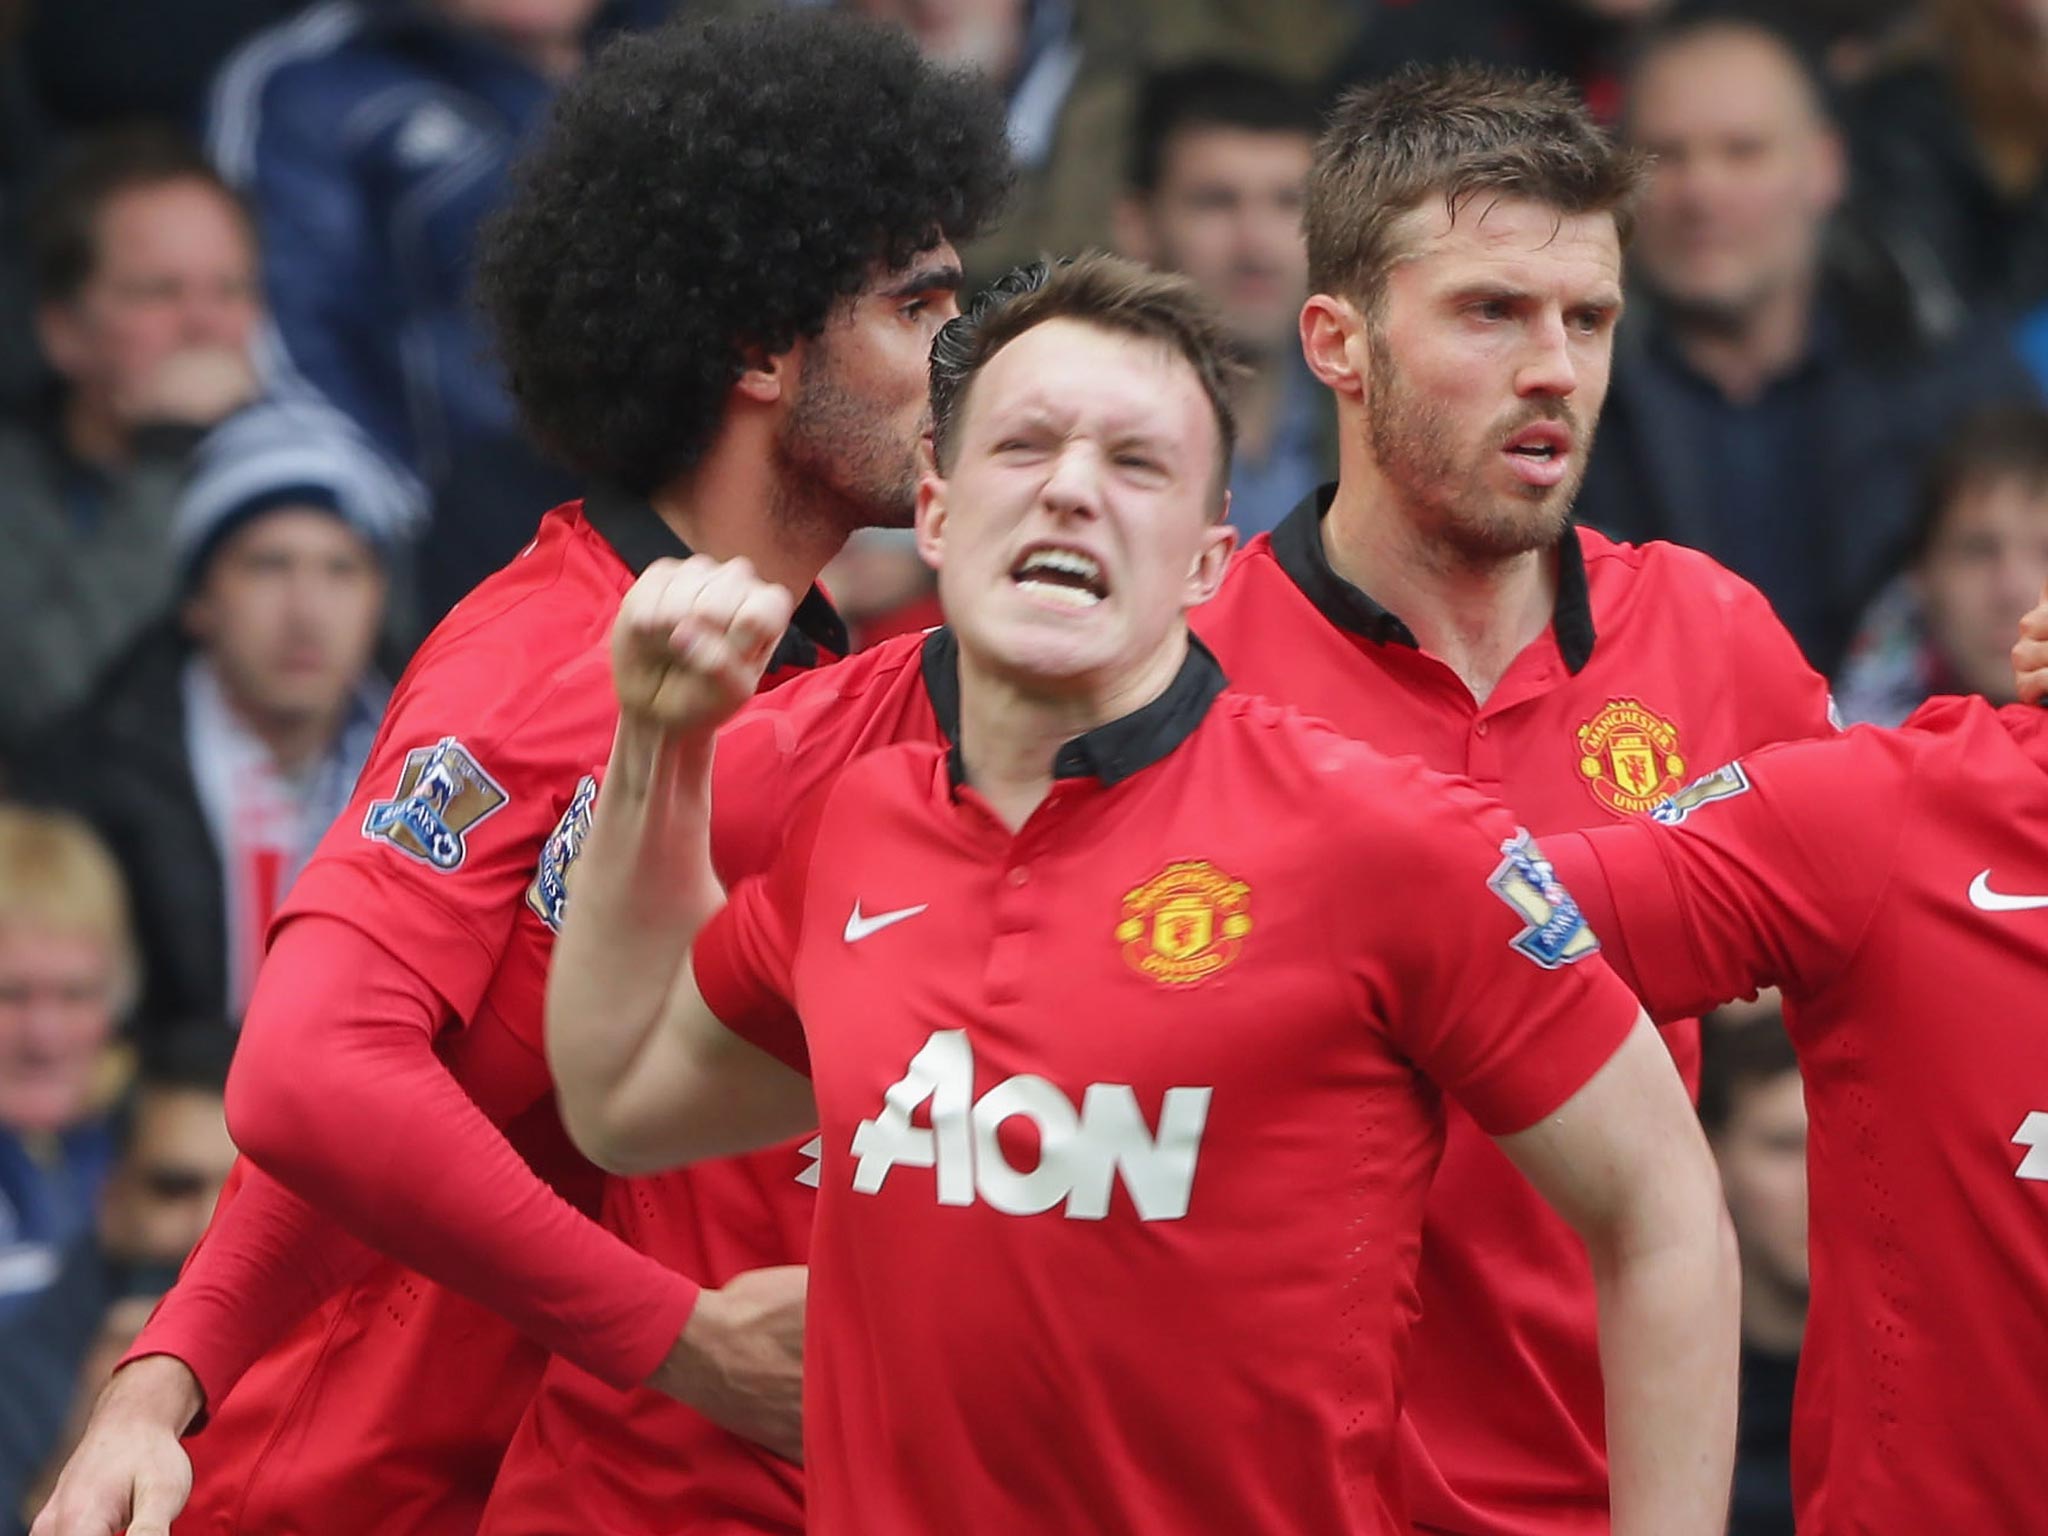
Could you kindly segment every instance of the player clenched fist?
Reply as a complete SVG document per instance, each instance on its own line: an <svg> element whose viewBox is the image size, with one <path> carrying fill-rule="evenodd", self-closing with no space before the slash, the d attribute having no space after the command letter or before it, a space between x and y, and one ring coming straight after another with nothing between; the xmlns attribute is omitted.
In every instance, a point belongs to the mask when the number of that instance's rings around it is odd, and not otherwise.
<svg viewBox="0 0 2048 1536"><path fill-rule="evenodd" d="M2048 588L2044 588L2040 602L2021 619L2020 638L2012 650L2017 694L2020 701L2028 703L2048 703Z"/></svg>
<svg viewBox="0 0 2048 1536"><path fill-rule="evenodd" d="M701 731L724 723L754 694L767 663L792 616L794 600L784 588L761 580L745 558L722 562L696 555L686 560L658 560L648 567L625 596L611 635L613 674L623 719L666 733Z"/></svg>

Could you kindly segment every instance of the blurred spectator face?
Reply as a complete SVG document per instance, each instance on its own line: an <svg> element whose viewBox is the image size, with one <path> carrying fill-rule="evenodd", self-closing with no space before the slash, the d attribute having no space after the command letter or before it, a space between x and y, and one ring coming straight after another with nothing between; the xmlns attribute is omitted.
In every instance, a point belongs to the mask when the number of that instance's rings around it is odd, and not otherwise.
<svg viewBox="0 0 2048 1536"><path fill-rule="evenodd" d="M89 1108L101 1055L115 1029L122 960L112 942L99 935L19 917L0 926L0 1125L12 1131L45 1134L59 1132L81 1119Z"/></svg>
<svg viewBox="0 0 2048 1536"><path fill-rule="evenodd" d="M102 1209L101 1242L110 1255L129 1263L176 1265L189 1254L202 1235L237 1153L226 1127L222 1095L200 1088L151 1085L142 1089L134 1109L136 1117L127 1151L113 1173Z"/></svg>
<svg viewBox="0 0 2048 1536"><path fill-rule="evenodd" d="M1027 0L855 0L851 8L873 20L905 26L928 57L946 64L972 69L998 81L1008 81L1020 65L1027 15Z"/></svg>
<svg viewBox="0 0 2048 1536"><path fill-rule="evenodd" d="M1761 31L1733 24L1686 36L1653 53L1636 72L1630 95L1629 128L1633 142L1657 157L1634 248L1644 274L1659 293L1681 309L1733 321L1747 316L1764 302L1808 284L1817 268L1824 225L1843 193L1844 159L1839 139L1824 119L1796 63L1778 42Z"/></svg>
<svg viewBox="0 0 2048 1536"><path fill-rule="evenodd" d="M438 0L443 11L457 24L520 44L579 38L590 25L603 0Z"/></svg>
<svg viewBox="0 0 2048 1536"><path fill-rule="evenodd" d="M1380 313L1366 320L1367 427L1374 464L1408 510L1426 521L1425 533L1483 565L1550 544L1560 536L1583 473L1611 373L1613 326L1621 301L1621 252L1615 219L1608 213L1572 215L1529 200L1473 198L1451 214L1434 198L1404 216L1406 254L1388 272Z"/></svg>
<svg viewBox="0 0 2048 1536"><path fill-rule="evenodd" d="M1804 1293L1808 1287L1806 1150L1807 1120L1800 1077L1795 1069L1738 1083L1732 1093L1727 1123L1713 1139L1730 1215L1737 1233L1747 1274L1787 1293Z"/></svg>
<svg viewBox="0 0 2048 1536"><path fill-rule="evenodd" d="M2032 606L2048 577L2048 487L2009 477L1964 484L1950 501L1914 574L1932 643L1963 688L2003 704L2014 699L2014 683L2010 653L2017 617Z"/></svg>
<svg viewBox="0 0 2048 1536"><path fill-rule="evenodd" d="M949 243L939 242L899 269L881 274L834 313L823 331L800 347L793 398L778 435L777 453L785 484L798 485L832 504L818 509L842 534L863 526L908 527L912 519L919 473L918 448L929 429L929 359L936 332L958 313L959 258Z"/></svg>
<svg viewBox="0 0 2048 1536"><path fill-rule="evenodd" d="M313 508L285 508L261 514L228 537L207 565L185 615L188 631L206 652L236 706L259 720L289 724L334 716L368 670L383 609L386 579L375 553L360 535L330 513Z"/></svg>
<svg viewBox="0 0 2048 1536"><path fill-rule="evenodd" d="M1307 256L1300 218L1314 145L1307 134L1254 131L1233 126L1201 125L1182 128L1164 146L1157 186L1150 195L1130 201L1121 212L1121 243L1129 256L1191 276L1221 307L1236 342L1256 355L1269 355L1296 345L1298 315L1307 291Z"/></svg>
<svg viewBox="0 0 2048 1536"><path fill-rule="evenodd" d="M242 213L214 189L195 181L173 181L130 188L111 197L97 220L96 265L82 288L71 299L46 305L40 317L43 344L54 367L97 413L127 424L152 417L151 406L164 391L162 376L194 354L225 354L246 359L260 315L255 247Z"/></svg>

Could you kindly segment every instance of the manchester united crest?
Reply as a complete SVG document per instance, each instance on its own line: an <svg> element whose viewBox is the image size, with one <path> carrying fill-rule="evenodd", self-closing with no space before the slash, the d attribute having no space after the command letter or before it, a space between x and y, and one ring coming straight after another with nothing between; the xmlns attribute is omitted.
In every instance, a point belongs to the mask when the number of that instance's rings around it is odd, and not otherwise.
<svg viewBox="0 0 2048 1536"><path fill-rule="evenodd" d="M1204 860L1174 862L1124 896L1124 914L1115 931L1127 961L1135 970L1165 985L1183 985L1206 980L1233 962L1252 927L1249 905L1250 888Z"/></svg>
<svg viewBox="0 0 2048 1536"><path fill-rule="evenodd" d="M1683 784L1686 767L1675 726L1634 699L1614 699L1575 732L1580 771L1596 800L1620 814L1638 814L1658 804Z"/></svg>

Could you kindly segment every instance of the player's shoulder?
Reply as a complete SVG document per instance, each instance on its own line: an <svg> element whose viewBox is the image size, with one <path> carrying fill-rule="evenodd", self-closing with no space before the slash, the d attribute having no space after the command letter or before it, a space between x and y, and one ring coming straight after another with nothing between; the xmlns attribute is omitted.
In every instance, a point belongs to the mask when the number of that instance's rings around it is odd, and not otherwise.
<svg viewBox="0 0 2048 1536"><path fill-rule="evenodd" d="M1698 550L1660 540L1637 544L1618 541L1590 527L1577 527L1576 532L1586 568L1589 593L1596 608L1622 617L1642 613L1655 622L1668 625L1675 619L1753 622L1766 617L1775 628L1778 621L1760 591L1744 578Z"/></svg>
<svg viewBox="0 0 2048 1536"><path fill-rule="evenodd" d="M566 727L608 721L612 711L605 643L618 603L617 584L581 544L588 530L564 508L548 514L534 540L516 557L465 596L424 641L399 680L386 715L386 729L501 741L526 734L535 718L544 714Z"/></svg>
<svg viewBox="0 0 2048 1536"><path fill-rule="evenodd" d="M1332 830L1341 825L1381 838L1404 827L1436 823L1439 818L1462 819L1494 803L1465 778L1436 771L1417 757L1390 755L1289 704L1228 688L1214 704L1215 734L1230 756L1225 775L1249 801L1265 800L1271 813L1300 815Z"/></svg>

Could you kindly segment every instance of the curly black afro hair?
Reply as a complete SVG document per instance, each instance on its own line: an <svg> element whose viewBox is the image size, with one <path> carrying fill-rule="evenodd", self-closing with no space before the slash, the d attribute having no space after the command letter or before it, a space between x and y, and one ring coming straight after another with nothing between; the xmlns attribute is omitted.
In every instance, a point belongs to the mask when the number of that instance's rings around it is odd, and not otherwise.
<svg viewBox="0 0 2048 1536"><path fill-rule="evenodd" d="M547 136L519 170L514 197L483 234L478 288L528 427L546 447L577 469L644 496L694 466L718 431L729 390L751 348L774 354L822 330L835 303L863 287L876 262L898 267L939 238L968 240L994 216L1011 177L1001 101L983 80L926 63L906 33L830 12L805 10L667 27L612 43L562 95Z"/></svg>

